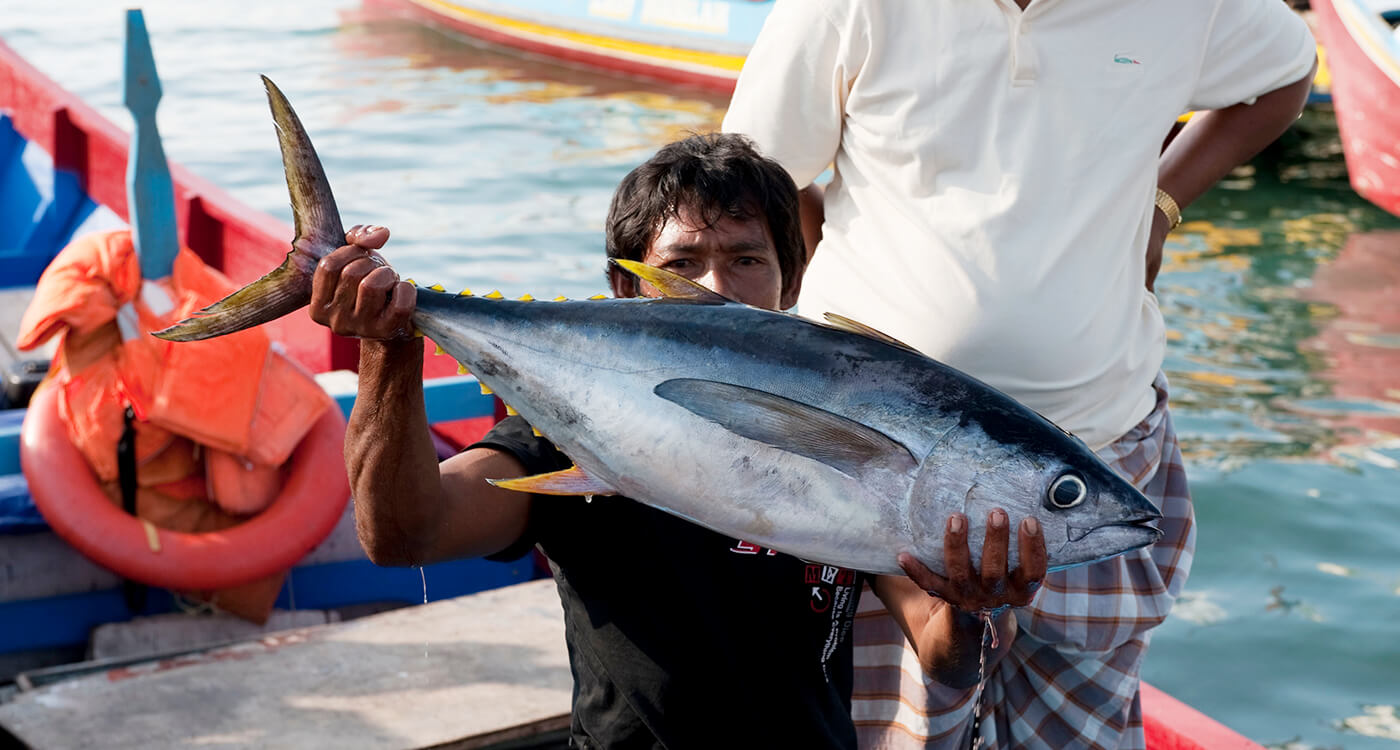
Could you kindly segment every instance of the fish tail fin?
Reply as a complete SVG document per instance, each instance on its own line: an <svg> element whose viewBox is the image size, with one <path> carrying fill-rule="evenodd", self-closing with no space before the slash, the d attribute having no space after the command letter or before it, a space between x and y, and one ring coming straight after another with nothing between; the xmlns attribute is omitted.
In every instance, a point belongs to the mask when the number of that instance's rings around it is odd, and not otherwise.
<svg viewBox="0 0 1400 750"><path fill-rule="evenodd" d="M305 306L310 303L313 262L310 270L299 268L302 259L293 250L280 266L259 279L174 325L151 334L156 337L175 342L199 341L244 330L281 317Z"/></svg>
<svg viewBox="0 0 1400 750"><path fill-rule="evenodd" d="M277 132L294 217L295 235L291 251L277 269L181 322L152 334L170 341L196 341L236 332L279 318L309 304L315 267L320 259L345 243L345 234L331 189L319 159L296 113L278 87L268 77L262 76Z"/></svg>

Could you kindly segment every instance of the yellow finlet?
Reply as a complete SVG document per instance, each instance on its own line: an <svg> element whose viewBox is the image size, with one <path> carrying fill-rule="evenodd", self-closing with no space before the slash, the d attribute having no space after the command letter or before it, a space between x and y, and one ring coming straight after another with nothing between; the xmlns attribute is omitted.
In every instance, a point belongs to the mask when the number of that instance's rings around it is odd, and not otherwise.
<svg viewBox="0 0 1400 750"><path fill-rule="evenodd" d="M606 295L601 294L597 294L588 298L590 300L600 300L607 299Z"/></svg>
<svg viewBox="0 0 1400 750"><path fill-rule="evenodd" d="M460 292L459 292L458 296L473 296L471 291L469 288L465 288Z"/></svg>
<svg viewBox="0 0 1400 750"><path fill-rule="evenodd" d="M416 287L417 285L416 281L411 278L407 278L403 280L405 281L405 282Z"/></svg>
<svg viewBox="0 0 1400 750"><path fill-rule="evenodd" d="M421 329L415 328L413 334L415 338L423 338L424 334Z"/></svg>
<svg viewBox="0 0 1400 750"><path fill-rule="evenodd" d="M506 416L518 416L519 412L513 407L506 403L505 408Z"/></svg>
<svg viewBox="0 0 1400 750"><path fill-rule="evenodd" d="M445 350L438 344L435 343L435 348L434 355L440 356L446 354Z"/></svg>
<svg viewBox="0 0 1400 750"><path fill-rule="evenodd" d="M513 479L496 480L488 479L489 484L504 489L542 495L558 495L562 496L583 495L615 495L616 491L600 481L589 476L576 466L561 471Z"/></svg>
<svg viewBox="0 0 1400 750"><path fill-rule="evenodd" d="M457 373L460 375L469 375L471 374L468 368L464 364L458 363Z"/></svg>
<svg viewBox="0 0 1400 750"><path fill-rule="evenodd" d="M442 284L435 284L427 288L433 291L441 292L445 292L445 289Z"/></svg>
<svg viewBox="0 0 1400 750"><path fill-rule="evenodd" d="M494 290L485 296L485 298L495 300L504 299L504 297L499 290Z"/></svg>
<svg viewBox="0 0 1400 750"><path fill-rule="evenodd" d="M561 295L557 297L552 300L556 302L568 301L568 297Z"/></svg>
<svg viewBox="0 0 1400 750"><path fill-rule="evenodd" d="M667 270L628 259L615 258L611 261L634 276L652 285L666 297L713 301L729 301L725 297L696 282Z"/></svg>
<svg viewBox="0 0 1400 750"><path fill-rule="evenodd" d="M533 426L531 427L532 435L536 437L543 438L544 436L538 429Z"/></svg>
<svg viewBox="0 0 1400 750"><path fill-rule="evenodd" d="M527 293L518 298L519 301L533 301L536 299L531 295Z"/></svg>
<svg viewBox="0 0 1400 750"><path fill-rule="evenodd" d="M490 387L483 382L479 381L479 385L480 389L482 395L492 395L494 392Z"/></svg>

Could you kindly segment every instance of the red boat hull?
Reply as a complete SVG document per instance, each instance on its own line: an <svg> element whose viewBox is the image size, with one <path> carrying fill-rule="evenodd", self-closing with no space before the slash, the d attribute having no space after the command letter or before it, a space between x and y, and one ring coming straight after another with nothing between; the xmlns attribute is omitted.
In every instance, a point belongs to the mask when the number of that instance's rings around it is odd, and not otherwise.
<svg viewBox="0 0 1400 750"><path fill-rule="evenodd" d="M1360 0L1315 0L1313 7L1317 15L1319 32L1331 68L1333 101L1351 184L1358 193L1385 210L1400 216L1400 42L1380 17Z"/></svg>

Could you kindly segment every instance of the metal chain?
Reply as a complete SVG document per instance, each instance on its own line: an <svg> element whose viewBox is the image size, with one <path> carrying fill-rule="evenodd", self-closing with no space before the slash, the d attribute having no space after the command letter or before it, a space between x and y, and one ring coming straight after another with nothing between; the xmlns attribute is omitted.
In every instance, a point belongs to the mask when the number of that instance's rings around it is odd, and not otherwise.
<svg viewBox="0 0 1400 750"><path fill-rule="evenodd" d="M984 691L984 683L986 676L986 658L987 648L996 649L999 644L999 638L994 623L994 617L1001 609L996 610L985 610L979 613L984 625L982 637L979 646L979 670L975 697L972 702L973 710L973 718L971 726L970 750L981 750L984 746L984 741L980 731L982 717L981 704Z"/></svg>

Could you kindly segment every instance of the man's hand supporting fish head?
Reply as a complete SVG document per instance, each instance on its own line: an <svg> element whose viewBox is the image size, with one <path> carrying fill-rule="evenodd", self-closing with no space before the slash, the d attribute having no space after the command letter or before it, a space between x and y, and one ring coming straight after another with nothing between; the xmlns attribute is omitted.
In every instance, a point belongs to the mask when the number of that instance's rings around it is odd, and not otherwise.
<svg viewBox="0 0 1400 750"><path fill-rule="evenodd" d="M1009 518L1004 510L997 508L988 514L980 564L973 561L968 545L968 520L961 514L952 514L947 523L943 547L947 577L934 573L908 553L901 553L898 560L908 575L907 579L885 576L876 577L871 584L914 647L924 671L940 683L957 688L971 688L1008 651L1018 629L1014 615L1008 608L1029 605L1047 571L1047 556L1042 531L1036 519L1028 517L1018 523L1018 546L1020 557L1016 568L1008 572ZM982 613L992 613L993 645L984 654L981 649L985 630Z"/></svg>

